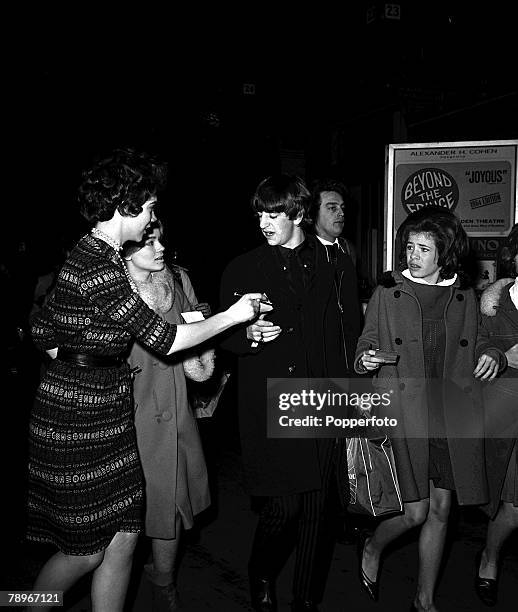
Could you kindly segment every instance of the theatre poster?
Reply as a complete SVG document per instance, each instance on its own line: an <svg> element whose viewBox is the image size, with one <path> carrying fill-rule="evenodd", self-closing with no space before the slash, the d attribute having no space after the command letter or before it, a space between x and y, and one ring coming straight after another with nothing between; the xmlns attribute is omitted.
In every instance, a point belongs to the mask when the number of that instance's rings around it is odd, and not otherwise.
<svg viewBox="0 0 518 612"><path fill-rule="evenodd" d="M478 269L477 289L481 290L496 279L496 261L501 243L518 219L518 189L516 173L518 148L518 140L391 144L386 147L385 190L384 269L395 269L398 256L395 245L397 229L409 214L430 205L445 207L458 216L469 237L473 256L476 260Z"/></svg>

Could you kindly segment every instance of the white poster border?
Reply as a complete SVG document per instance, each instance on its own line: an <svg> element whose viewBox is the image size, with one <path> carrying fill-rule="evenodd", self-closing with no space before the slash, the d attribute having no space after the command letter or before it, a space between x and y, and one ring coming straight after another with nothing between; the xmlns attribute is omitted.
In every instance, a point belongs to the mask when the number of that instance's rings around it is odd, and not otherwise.
<svg viewBox="0 0 518 612"><path fill-rule="evenodd" d="M518 140L488 140L435 142L419 143L409 143L387 144L386 149L385 174L385 212L384 216L385 228L385 233L383 247L383 270L393 269L394 263L394 245L396 230L394 226L394 181L395 155L396 151L404 149L440 149L470 147L514 147L514 172L512 178L514 182L514 209L510 210L514 217L511 223L516 223L518 219L518 182L517 178L518 162ZM488 235L478 232L468 232L469 236Z"/></svg>

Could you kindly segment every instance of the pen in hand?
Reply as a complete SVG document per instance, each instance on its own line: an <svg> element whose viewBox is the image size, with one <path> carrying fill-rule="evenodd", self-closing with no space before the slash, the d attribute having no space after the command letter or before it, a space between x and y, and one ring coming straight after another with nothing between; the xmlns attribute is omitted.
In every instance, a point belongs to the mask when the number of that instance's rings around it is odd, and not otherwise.
<svg viewBox="0 0 518 612"><path fill-rule="evenodd" d="M269 301L266 295L267 294L263 294L265 297L265 299L261 299L258 301L263 304L272 306L273 305L272 302ZM233 295L237 297L242 297L244 294L238 292L234 292L234 294Z"/></svg>

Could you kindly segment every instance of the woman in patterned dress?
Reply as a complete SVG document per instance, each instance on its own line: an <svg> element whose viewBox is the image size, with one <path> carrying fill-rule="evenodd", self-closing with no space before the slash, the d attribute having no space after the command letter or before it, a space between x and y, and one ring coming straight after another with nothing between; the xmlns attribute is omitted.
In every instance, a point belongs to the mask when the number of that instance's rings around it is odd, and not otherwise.
<svg viewBox="0 0 518 612"><path fill-rule="evenodd" d="M152 351L165 355L193 346L238 323L253 319L264 305L259 304L260 294L247 294L226 311L197 324L177 325L168 323L143 302L123 263L119 252L126 240L140 241L148 225L155 220L154 208L158 193L165 183L166 167L147 155L128 149L118 149L86 170L78 193L82 214L95 227L79 241L60 271L54 292L43 309L33 321L32 333L36 344L53 358L38 390L31 417L30 438L28 509L28 539L53 544L59 549L41 569L34 586L35 590L66 590L87 572L94 571L91 590L93 610L115 612L123 607L137 532L141 529L143 489L141 466L138 457L134 425L131 375L125 357L134 338Z"/></svg>

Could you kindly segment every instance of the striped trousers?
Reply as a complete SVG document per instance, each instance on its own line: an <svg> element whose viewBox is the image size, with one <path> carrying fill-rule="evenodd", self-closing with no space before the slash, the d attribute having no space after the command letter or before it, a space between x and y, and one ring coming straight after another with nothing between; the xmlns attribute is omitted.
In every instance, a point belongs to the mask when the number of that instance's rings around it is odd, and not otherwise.
<svg viewBox="0 0 518 612"><path fill-rule="evenodd" d="M334 527L339 507L336 484L337 467L340 463L343 441L326 440L318 440L322 483L321 489L282 496L260 498L259 518L253 542L249 565L249 574L274 581L295 547L295 564L293 582L293 595L295 599L305 601L310 600L318 603L322 598L334 547L335 538Z"/></svg>

